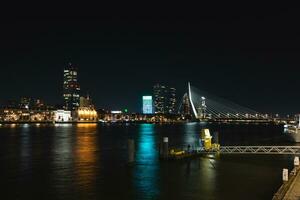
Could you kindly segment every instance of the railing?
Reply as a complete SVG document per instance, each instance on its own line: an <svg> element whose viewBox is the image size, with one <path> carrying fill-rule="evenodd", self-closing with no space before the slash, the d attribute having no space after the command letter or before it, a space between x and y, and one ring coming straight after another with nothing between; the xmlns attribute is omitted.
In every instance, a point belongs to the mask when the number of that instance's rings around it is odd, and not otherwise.
<svg viewBox="0 0 300 200"><path fill-rule="evenodd" d="M220 153L227 154L300 154L300 146L221 146L219 150Z"/></svg>

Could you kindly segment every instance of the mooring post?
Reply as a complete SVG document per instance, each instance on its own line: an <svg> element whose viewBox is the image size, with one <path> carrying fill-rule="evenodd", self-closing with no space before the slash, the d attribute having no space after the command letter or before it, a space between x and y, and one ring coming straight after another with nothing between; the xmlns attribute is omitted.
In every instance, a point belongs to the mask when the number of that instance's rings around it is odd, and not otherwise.
<svg viewBox="0 0 300 200"><path fill-rule="evenodd" d="M288 173L288 169L285 169L284 167L282 174L282 178L283 182L287 182L289 178L288 176L289 174Z"/></svg>
<svg viewBox="0 0 300 200"><path fill-rule="evenodd" d="M162 154L163 158L167 158L169 156L168 143L168 137L164 137L163 140L162 150Z"/></svg>
<svg viewBox="0 0 300 200"><path fill-rule="evenodd" d="M294 166L297 170L299 167L299 158L297 155L294 159Z"/></svg>
<svg viewBox="0 0 300 200"><path fill-rule="evenodd" d="M128 163L133 163L135 160L135 154L134 156L135 152L135 146L134 141L133 139L129 139L128 142Z"/></svg>

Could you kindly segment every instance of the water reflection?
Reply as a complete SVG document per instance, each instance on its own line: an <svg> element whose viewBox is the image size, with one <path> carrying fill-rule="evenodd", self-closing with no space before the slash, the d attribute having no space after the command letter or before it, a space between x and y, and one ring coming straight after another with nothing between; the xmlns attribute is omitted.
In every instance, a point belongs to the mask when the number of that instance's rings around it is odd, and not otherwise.
<svg viewBox="0 0 300 200"><path fill-rule="evenodd" d="M72 151L73 141L72 143L73 128L71 124L56 124L55 126L55 130L53 133L53 165L54 175L52 176L54 180L53 180L55 184L53 184L55 190L58 196L67 195L71 189L72 187L72 166L73 162Z"/></svg>
<svg viewBox="0 0 300 200"><path fill-rule="evenodd" d="M21 169L23 170L27 170L30 166L31 155L30 148L31 144L30 137L30 128L28 124L23 124L25 125L21 126L21 131L20 135L21 135L20 143L20 147L21 167L22 165Z"/></svg>
<svg viewBox="0 0 300 200"><path fill-rule="evenodd" d="M199 125L195 122L191 123L186 123L184 126L184 135L183 142L185 147L184 147L185 149L187 145L190 145L192 149L193 148L196 147L198 144L200 133L197 133L197 125Z"/></svg>
<svg viewBox="0 0 300 200"><path fill-rule="evenodd" d="M40 128L33 124L23 125L3 125L0 129L0 158L2 170L0 170L0 184L8 188L3 190L2 199L125 199L192 199L270 199L282 182L280 175L281 169L293 161L288 157L228 156L222 156L218 159L205 157L182 161L158 162L158 144L163 136L168 136L172 144L181 145L193 142L199 135L203 125L193 124L155 125L147 124L126 126L122 125L112 125L78 124L63 124L47 125L41 124ZM244 138L257 141L256 135L275 136L280 136L281 129L271 129L267 127L258 132L260 126L253 130L252 127L215 126L207 125L220 132L222 137L231 145L235 137L239 138L238 144ZM136 165L126 166L127 155L126 146L128 137L134 138L136 146ZM244 131L249 129L249 133Z"/></svg>
<svg viewBox="0 0 300 200"><path fill-rule="evenodd" d="M96 184L94 184L96 177L96 166L97 168L96 159L96 150L97 152L96 140L97 124L77 124L76 129L76 141L74 155L75 173L76 183L78 187L78 191L81 192L81 195L92 195L92 192L95 192L95 188L91 188Z"/></svg>
<svg viewBox="0 0 300 200"><path fill-rule="evenodd" d="M159 189L159 172L158 149L155 142L154 125L152 124L142 124L139 128L139 134L136 142L137 146L136 153L136 165L134 169L134 186L137 197L137 199L157 199L159 192L158 187Z"/></svg>

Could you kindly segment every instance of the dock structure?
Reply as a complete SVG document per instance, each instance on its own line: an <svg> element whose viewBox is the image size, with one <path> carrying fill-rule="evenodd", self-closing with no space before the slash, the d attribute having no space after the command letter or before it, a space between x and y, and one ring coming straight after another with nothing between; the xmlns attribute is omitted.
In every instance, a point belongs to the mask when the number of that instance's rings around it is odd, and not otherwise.
<svg viewBox="0 0 300 200"><path fill-rule="evenodd" d="M225 155L232 154L243 154L245 155L250 154L254 154L259 155L257 154L274 155L300 155L300 146L219 146L216 148L205 149L204 147L198 148L195 150L193 150L173 149L169 152L168 156L164 156L163 159L178 159L189 158L210 154L227 154Z"/></svg>
<svg viewBox="0 0 300 200"><path fill-rule="evenodd" d="M300 175L299 168L296 176L292 182L289 189L283 199L284 200L299 200L300 198Z"/></svg>
<svg viewBox="0 0 300 200"><path fill-rule="evenodd" d="M180 148L170 148L170 152L169 149L168 142L168 138L164 138L163 145L160 152L160 157L163 159L179 159L193 157L200 156L204 154L255 154L278 155L300 155L300 146L221 146L219 143L219 134L217 133L214 134L214 139L211 135L209 129L202 129L200 135L199 144L191 149L191 145L188 145L186 149ZM168 148L163 148L166 144Z"/></svg>
<svg viewBox="0 0 300 200"><path fill-rule="evenodd" d="M219 150L220 153L225 154L282 154L295 155L300 154L300 146L221 146Z"/></svg>
<svg viewBox="0 0 300 200"><path fill-rule="evenodd" d="M300 198L300 172L299 161L299 157L295 157L294 164L294 168L289 175L286 168L283 171L283 183L277 192L274 194L273 199L274 200L299 200Z"/></svg>

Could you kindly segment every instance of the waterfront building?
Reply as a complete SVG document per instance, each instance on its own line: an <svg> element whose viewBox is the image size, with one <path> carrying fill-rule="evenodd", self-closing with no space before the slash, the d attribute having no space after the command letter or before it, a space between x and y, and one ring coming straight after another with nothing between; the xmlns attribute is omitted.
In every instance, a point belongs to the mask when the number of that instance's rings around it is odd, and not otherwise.
<svg viewBox="0 0 300 200"><path fill-rule="evenodd" d="M57 122L68 122L72 121L71 112L72 111L61 110L57 110L55 111L54 112L54 121Z"/></svg>
<svg viewBox="0 0 300 200"><path fill-rule="evenodd" d="M32 105L33 109L44 109L46 107L44 102L42 101L44 100L38 99L34 99L33 102L33 107Z"/></svg>
<svg viewBox="0 0 300 200"><path fill-rule="evenodd" d="M24 108L25 109L13 108L6 108L4 109L0 109L0 121L5 122L34 122L38 121L49 122L53 121L54 114L53 111L49 110L32 110Z"/></svg>
<svg viewBox="0 0 300 200"><path fill-rule="evenodd" d="M87 97L85 97L81 96L80 99L80 107L88 107L92 106L92 103L90 98L88 94Z"/></svg>
<svg viewBox="0 0 300 200"><path fill-rule="evenodd" d="M76 118L78 122L96 122L97 120L97 113L95 109L91 107L79 107L76 111Z"/></svg>
<svg viewBox="0 0 300 200"><path fill-rule="evenodd" d="M94 105L93 105L91 100L88 94L87 97L80 97L80 105L76 110L74 113L74 119L75 119L79 122L96 122L98 119L98 115L96 110L95 109Z"/></svg>
<svg viewBox="0 0 300 200"><path fill-rule="evenodd" d="M64 70L64 77L63 88L64 108L65 110L69 110L73 111L77 109L79 107L80 99L80 87L78 81L78 71L76 67L74 67L70 62L67 67Z"/></svg>
<svg viewBox="0 0 300 200"><path fill-rule="evenodd" d="M25 109L42 110L46 110L48 109L48 105L47 107L43 100L37 98L27 97L21 97L18 105L20 106L16 107L17 108L21 109Z"/></svg>
<svg viewBox="0 0 300 200"><path fill-rule="evenodd" d="M24 109L29 109L31 102L31 98L24 97L23 96L20 100L19 108Z"/></svg>
<svg viewBox="0 0 300 200"><path fill-rule="evenodd" d="M176 102L176 89L172 87L164 86L166 85L156 84L153 88L154 106L155 113L162 114L175 114Z"/></svg>
<svg viewBox="0 0 300 200"><path fill-rule="evenodd" d="M143 114L153 114L153 105L152 96L144 96L142 97L143 103Z"/></svg>

